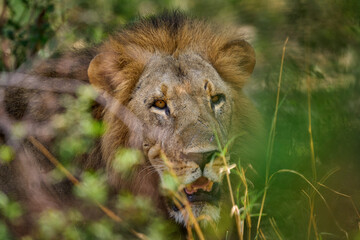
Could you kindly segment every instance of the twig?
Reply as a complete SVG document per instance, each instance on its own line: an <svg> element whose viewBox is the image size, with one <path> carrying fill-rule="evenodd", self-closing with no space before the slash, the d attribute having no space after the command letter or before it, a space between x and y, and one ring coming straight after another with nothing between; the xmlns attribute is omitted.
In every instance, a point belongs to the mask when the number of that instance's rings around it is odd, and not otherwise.
<svg viewBox="0 0 360 240"><path fill-rule="evenodd" d="M48 158L48 160L56 166L60 171L64 173L67 178L75 185L77 186L81 184L60 162L38 141L33 137L31 135L28 139L44 156ZM115 221L119 223L123 221L121 218L108 208L100 203L99 202L95 202L98 207L110 218ZM130 229L130 233L131 232L140 239L145 240L148 238L143 234L139 233L132 229Z"/></svg>
<svg viewBox="0 0 360 240"><path fill-rule="evenodd" d="M28 140L49 160L49 161L62 172L63 172L66 177L75 185L79 185L80 183L62 164L45 148L42 144L33 137L29 135Z"/></svg>

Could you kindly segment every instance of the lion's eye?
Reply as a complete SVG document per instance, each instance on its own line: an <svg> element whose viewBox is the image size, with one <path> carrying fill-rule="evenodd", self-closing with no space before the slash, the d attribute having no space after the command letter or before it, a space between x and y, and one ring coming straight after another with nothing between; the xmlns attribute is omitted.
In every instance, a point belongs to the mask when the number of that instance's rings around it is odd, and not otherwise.
<svg viewBox="0 0 360 240"><path fill-rule="evenodd" d="M167 105L165 101L163 100L156 100L153 105L154 106L159 109L165 109Z"/></svg>
<svg viewBox="0 0 360 240"><path fill-rule="evenodd" d="M225 96L221 94L218 94L211 97L211 103L215 105L218 104L223 100L224 100Z"/></svg>
<svg viewBox="0 0 360 240"><path fill-rule="evenodd" d="M212 103L215 103L216 104L220 99L218 95L214 95L216 96L212 96L211 99Z"/></svg>

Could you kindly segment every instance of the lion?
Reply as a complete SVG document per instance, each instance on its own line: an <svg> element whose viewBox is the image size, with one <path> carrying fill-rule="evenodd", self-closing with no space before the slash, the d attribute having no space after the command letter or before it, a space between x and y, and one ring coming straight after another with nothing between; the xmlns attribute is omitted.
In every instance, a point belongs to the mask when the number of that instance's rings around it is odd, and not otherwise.
<svg viewBox="0 0 360 240"><path fill-rule="evenodd" d="M43 76L62 78L76 78L91 84L106 101L105 107L97 107L101 110L100 117L106 125L106 131L84 164L87 168L96 166L106 169L110 185L116 190L127 189L133 193L148 196L180 225L188 225L189 215L181 205L177 204L162 193L160 185L164 180L164 174L170 170L174 172L190 205L194 216L208 215L213 221L218 221L220 214L219 202L221 198L224 163L224 159L218 157L220 149L239 134L233 147L242 160L248 158L251 151L251 143L258 131L258 113L242 91L245 83L253 71L256 62L254 50L237 29L218 27L201 20L192 19L179 12L175 11L141 19L125 27L100 46L72 56L78 59L69 66L62 64L62 60L51 60L37 67L36 73ZM134 168L130 176L123 176L114 170L113 163L118 149L125 147L140 149L145 159L143 164ZM130 113L120 118L118 113L123 106ZM226 160L229 165L233 160L226 156Z"/></svg>
<svg viewBox="0 0 360 240"><path fill-rule="evenodd" d="M110 111L104 111L104 120L107 125L107 130L102 139L101 151L112 183L122 185L123 183L112 169L112 162L117 149L122 146L136 147L142 150L147 161L157 172L161 182L164 171L170 171L161 156L164 152L182 185L187 186L184 190L195 216L208 215L216 221L219 217L219 210L217 206L219 188L222 178L220 170L224 165L223 160L212 156L220 151L216 139L215 133L223 146L239 132L244 140L256 132L255 112L241 90L254 68L255 62L255 54L253 48L236 32L226 29L216 28L202 21L190 19L179 13L173 13L144 19L124 29L101 46L97 55L91 60L88 70L89 81L96 88L110 95L130 110L137 118L142 120L141 130L131 131ZM187 224L188 214L171 203L167 205L168 213L180 224ZM137 182L140 177L136 176L128 183L136 192L146 188ZM158 194L159 188L156 183L150 189L150 194Z"/></svg>

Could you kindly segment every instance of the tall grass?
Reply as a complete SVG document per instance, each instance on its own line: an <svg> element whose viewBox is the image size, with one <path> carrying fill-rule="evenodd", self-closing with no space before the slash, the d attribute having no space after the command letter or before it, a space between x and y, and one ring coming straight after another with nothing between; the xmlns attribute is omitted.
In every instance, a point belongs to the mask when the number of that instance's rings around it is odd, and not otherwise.
<svg viewBox="0 0 360 240"><path fill-rule="evenodd" d="M275 139L276 129L277 118L279 106L280 98L280 94L282 78L282 75L284 63L286 48L287 43L289 38L286 38L283 48L281 61L280 70L277 89L277 94L276 98L275 111L270 131L268 141L268 145L266 153L266 170L265 183L265 187L260 209L259 216L257 224L257 229L256 238L256 240L259 234L260 226L260 225L263 213L266 198L268 189L269 187L269 175L271 162L274 143Z"/></svg>

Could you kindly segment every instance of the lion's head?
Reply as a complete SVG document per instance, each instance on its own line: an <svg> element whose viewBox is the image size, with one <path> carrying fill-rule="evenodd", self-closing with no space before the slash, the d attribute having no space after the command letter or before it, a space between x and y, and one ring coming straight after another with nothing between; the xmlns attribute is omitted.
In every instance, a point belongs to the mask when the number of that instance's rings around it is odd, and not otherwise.
<svg viewBox="0 0 360 240"><path fill-rule="evenodd" d="M147 193L153 196L158 193L158 186L147 188L143 185L153 185L153 181L144 180L145 176L138 176L137 173L146 174L144 170L150 165L157 173L158 178L162 181L164 171L169 171L169 164L165 164L162 153L166 156L183 187L195 217L205 213L214 219L219 217L218 204L221 179L220 168L224 166L223 159L213 157L219 151L217 138L223 146L240 131L244 145L247 137L254 131L255 126L252 122L253 112L248 101L240 91L255 66L254 50L235 30L217 28L200 21L190 19L177 12L144 19L127 27L112 38L100 48L97 56L92 60L88 70L90 82L107 96L116 100L131 112L131 117L120 118L110 110L113 106L110 100L104 115L104 120L107 125L107 130L102 140L102 156L108 167L110 180L119 186L127 186L136 192L146 188ZM125 179L112 171L112 163L116 150L122 146L129 146L141 149L146 157L146 164L138 169L131 179ZM169 212L179 223L186 223L188 217L184 210L170 202L167 206Z"/></svg>

